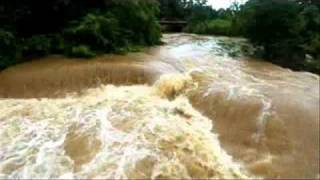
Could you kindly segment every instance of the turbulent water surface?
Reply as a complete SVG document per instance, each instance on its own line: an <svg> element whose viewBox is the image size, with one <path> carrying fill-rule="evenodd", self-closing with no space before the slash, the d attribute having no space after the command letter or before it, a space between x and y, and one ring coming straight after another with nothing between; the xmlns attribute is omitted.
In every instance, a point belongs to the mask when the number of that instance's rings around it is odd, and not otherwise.
<svg viewBox="0 0 320 180"><path fill-rule="evenodd" d="M319 76L303 72L295 72L258 60L247 58L242 54L250 54L251 48L243 39L199 36L187 34L168 34L163 37L165 45L146 49L142 52L125 55L105 55L92 60L68 59L57 56L52 56L10 68L0 73L0 178L230 178L319 178Z"/></svg>

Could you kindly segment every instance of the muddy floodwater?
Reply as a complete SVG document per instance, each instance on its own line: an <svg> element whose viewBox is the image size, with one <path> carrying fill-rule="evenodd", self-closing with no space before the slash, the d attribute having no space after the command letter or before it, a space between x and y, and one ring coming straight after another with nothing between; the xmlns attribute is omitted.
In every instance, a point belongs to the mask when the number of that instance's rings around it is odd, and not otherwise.
<svg viewBox="0 0 320 180"><path fill-rule="evenodd" d="M0 75L0 178L151 178L224 178L228 179L251 178L320 178L319 119L320 114L319 84L320 79L318 75L304 72L296 72L256 59L246 57L253 48L242 38L212 37L187 34L165 34L163 38L164 45L145 49L141 52L124 55L104 55L91 60L71 59L59 56L50 56L3 70Z"/></svg>

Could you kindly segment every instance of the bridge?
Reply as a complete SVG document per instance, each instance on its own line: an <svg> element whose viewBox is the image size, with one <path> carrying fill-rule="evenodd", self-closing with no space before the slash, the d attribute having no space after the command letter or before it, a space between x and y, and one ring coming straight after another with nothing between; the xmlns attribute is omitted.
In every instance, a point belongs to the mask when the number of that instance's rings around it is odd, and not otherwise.
<svg viewBox="0 0 320 180"><path fill-rule="evenodd" d="M171 32L181 32L186 25L187 25L187 21L182 21L178 20L172 21L166 20L163 20L159 21L159 23L161 26L162 31Z"/></svg>

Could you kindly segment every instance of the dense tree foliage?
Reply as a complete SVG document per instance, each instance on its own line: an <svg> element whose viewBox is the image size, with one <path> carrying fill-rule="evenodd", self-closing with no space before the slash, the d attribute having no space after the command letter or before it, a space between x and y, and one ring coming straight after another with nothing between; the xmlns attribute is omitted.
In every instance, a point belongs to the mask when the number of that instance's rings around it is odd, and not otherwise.
<svg viewBox="0 0 320 180"><path fill-rule="evenodd" d="M191 17L189 15L194 16L193 13L199 13L199 17L198 15L197 18L201 18L202 15L206 15L207 11L207 10L211 11L211 7L210 9L208 5L207 7L207 0L158 0L160 4L160 8L161 10L160 15L161 19L170 20L186 20Z"/></svg>
<svg viewBox="0 0 320 180"><path fill-rule="evenodd" d="M99 53L120 52L124 52L134 50L139 46L151 45L159 43L161 34L159 25L156 19L159 12L158 3L152 0L98 0L94 1L82 0L73 1L69 0L48 0L44 1L38 0L11 0L9 1L0 1L0 70L15 63L23 57L45 55L51 53L67 54L73 56L79 56L90 57Z"/></svg>
<svg viewBox="0 0 320 180"><path fill-rule="evenodd" d="M284 66L299 70L308 70L316 73L320 73L320 43L319 39L320 33L320 16L319 1L302 1L284 0L280 1L276 0L250 0L241 10L241 14L238 18L244 20L242 26L245 31L244 35L250 39L254 44L262 46L264 49L264 57L273 62Z"/></svg>

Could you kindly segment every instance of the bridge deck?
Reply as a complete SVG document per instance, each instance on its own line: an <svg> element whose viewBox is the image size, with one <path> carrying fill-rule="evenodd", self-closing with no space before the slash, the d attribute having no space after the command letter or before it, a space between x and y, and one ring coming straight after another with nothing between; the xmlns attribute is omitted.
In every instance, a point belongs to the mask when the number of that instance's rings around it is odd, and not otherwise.
<svg viewBox="0 0 320 180"><path fill-rule="evenodd" d="M187 23L187 21L168 21L162 20L164 21L159 21L160 24L166 24L175 25L173 24L182 25L186 25Z"/></svg>

